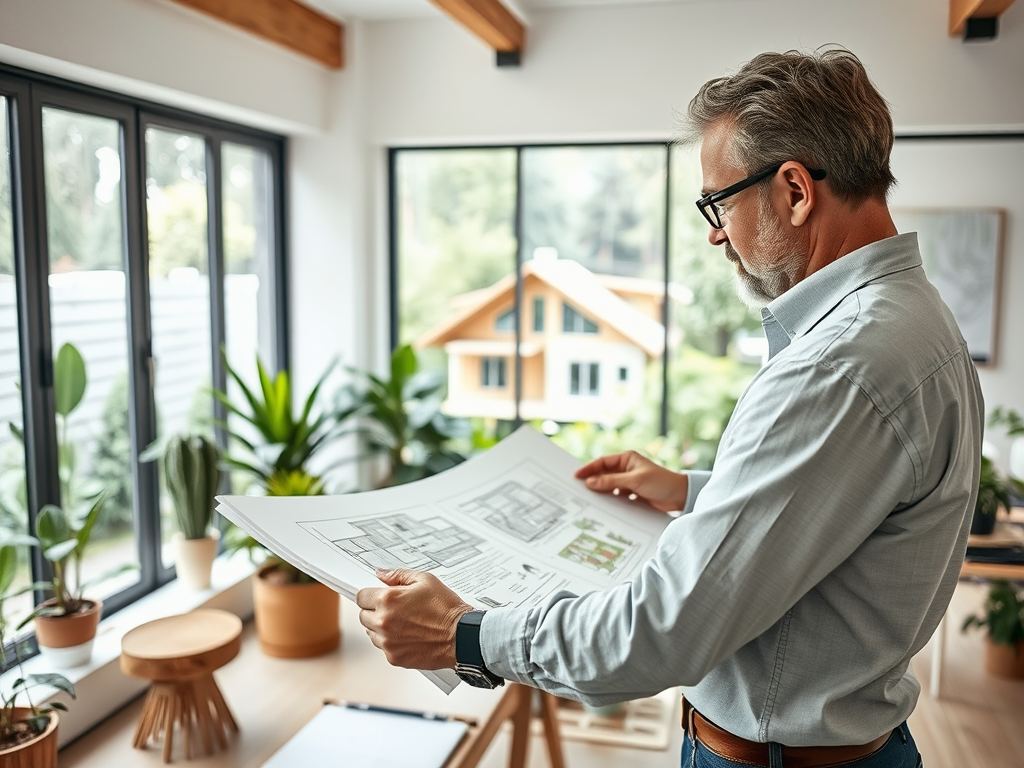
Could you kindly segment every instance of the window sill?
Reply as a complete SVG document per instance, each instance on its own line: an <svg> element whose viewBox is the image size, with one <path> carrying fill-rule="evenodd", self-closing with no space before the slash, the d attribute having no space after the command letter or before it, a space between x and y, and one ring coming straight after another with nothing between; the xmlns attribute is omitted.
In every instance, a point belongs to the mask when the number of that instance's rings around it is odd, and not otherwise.
<svg viewBox="0 0 1024 768"><path fill-rule="evenodd" d="M249 578L256 569L243 553L230 558L218 557L214 564L210 589L201 591L187 589L174 580L101 622L94 644L92 658L88 664L64 670L54 670L51 664L40 655L24 662L22 674L60 672L75 685L77 699L70 702L65 694L54 696L68 703L68 712L61 713L59 732L59 746L66 745L142 694L150 686L148 681L129 677L121 672L119 663L121 639L129 630L155 619L186 612L198 608L217 608L229 611L246 620L252 616L253 604ZM11 669L0 681L5 692L19 673Z"/></svg>

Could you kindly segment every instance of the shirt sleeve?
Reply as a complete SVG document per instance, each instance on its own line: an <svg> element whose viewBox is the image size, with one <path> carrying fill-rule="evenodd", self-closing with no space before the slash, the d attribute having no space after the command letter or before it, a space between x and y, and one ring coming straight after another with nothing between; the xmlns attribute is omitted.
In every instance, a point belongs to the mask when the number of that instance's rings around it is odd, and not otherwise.
<svg viewBox="0 0 1024 768"><path fill-rule="evenodd" d="M631 582L579 596L560 591L536 607L488 610L481 628L481 649L488 668L505 678L597 705L652 695L672 685L695 685L716 665L776 623L806 592L851 555L894 508L893 500L910 498L915 486L913 464L889 422L854 382L821 362L797 361L763 370L741 400L723 437L713 473L695 478L685 513L668 526L654 555Z"/></svg>

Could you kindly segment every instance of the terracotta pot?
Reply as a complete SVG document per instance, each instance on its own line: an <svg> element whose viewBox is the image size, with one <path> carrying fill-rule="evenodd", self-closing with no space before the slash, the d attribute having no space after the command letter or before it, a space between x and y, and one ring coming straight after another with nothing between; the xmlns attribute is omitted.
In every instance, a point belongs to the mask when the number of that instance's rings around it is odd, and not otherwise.
<svg viewBox="0 0 1024 768"><path fill-rule="evenodd" d="M274 565L260 567L254 579L254 607L256 628L261 650L269 656L284 658L304 658L320 655L336 649L340 643L340 595L317 581L301 584L276 582L273 578Z"/></svg>
<svg viewBox="0 0 1024 768"><path fill-rule="evenodd" d="M217 547L220 536L219 531L215 531L209 536L198 539L187 539L180 533L175 533L172 539L177 577L181 583L189 589L198 590L205 590L210 588L213 562L217 554Z"/></svg>
<svg viewBox="0 0 1024 768"><path fill-rule="evenodd" d="M986 640L985 668L988 673L998 676L1017 679L1024 679L1024 641L1018 641L1015 646L994 643L990 640Z"/></svg>
<svg viewBox="0 0 1024 768"><path fill-rule="evenodd" d="M56 768L57 764L58 748L57 731L58 725L58 717L56 712L49 712L49 722L43 733L31 740L7 749L0 749L0 764L5 768ZM15 720L29 716L30 712L29 708L18 707L14 709Z"/></svg>
<svg viewBox="0 0 1024 768"><path fill-rule="evenodd" d="M87 663L91 657L93 641L96 635L102 611L102 602L97 600L89 600L87 609L73 614L56 617L35 617L34 623L37 642L43 655L57 668L69 668ZM56 601L51 598L42 605L54 605Z"/></svg>

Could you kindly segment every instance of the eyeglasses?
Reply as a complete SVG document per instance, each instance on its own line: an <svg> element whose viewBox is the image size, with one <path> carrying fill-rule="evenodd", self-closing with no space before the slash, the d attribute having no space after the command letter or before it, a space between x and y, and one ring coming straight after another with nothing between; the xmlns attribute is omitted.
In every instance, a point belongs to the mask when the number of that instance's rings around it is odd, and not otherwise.
<svg viewBox="0 0 1024 768"><path fill-rule="evenodd" d="M697 208L712 227L716 229L723 229L721 216L725 213L719 204L724 200L777 173L784 163L780 162L750 176L722 190L707 195L696 201ZM826 177L827 173L825 169L815 169L807 168L812 180L821 181Z"/></svg>

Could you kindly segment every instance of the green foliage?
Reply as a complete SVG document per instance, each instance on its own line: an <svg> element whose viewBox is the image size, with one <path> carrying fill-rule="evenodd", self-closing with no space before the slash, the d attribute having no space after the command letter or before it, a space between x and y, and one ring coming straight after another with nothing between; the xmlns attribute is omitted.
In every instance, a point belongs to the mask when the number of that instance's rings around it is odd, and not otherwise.
<svg viewBox="0 0 1024 768"><path fill-rule="evenodd" d="M993 643L1012 646L1024 640L1024 601L1008 581L1000 580L992 580L984 607L985 611L984 616L970 615L961 627L965 631L972 627L980 629L987 627L988 637Z"/></svg>
<svg viewBox="0 0 1024 768"><path fill-rule="evenodd" d="M988 426L993 427L1004 427L1008 436L1013 437L1024 436L1024 417L1019 413L1013 409L997 406L992 412L988 422Z"/></svg>
<svg viewBox="0 0 1024 768"><path fill-rule="evenodd" d="M1009 485L999 474L993 462L986 457L982 455L977 499L976 504L976 513L987 516L995 516L1001 506L1009 509L1011 501Z"/></svg>
<svg viewBox="0 0 1024 768"><path fill-rule="evenodd" d="M32 704L30 692L35 688L42 687L62 691L75 699L75 690L70 681L60 674L47 673L23 676L19 675L9 689L5 686L0 698L0 750L14 745L22 729L26 727L36 736L44 730L49 720L49 713L54 710L66 710L64 703L54 702L47 706L36 706ZM18 547L38 544L34 538L0 528L0 669L6 669L11 661L8 657L8 624L5 611L5 601L32 590L36 585L30 584L17 588L13 588L17 571ZM17 717L14 710L21 698L25 698L28 711L28 716ZM20 668L21 662L20 652L15 642L13 664Z"/></svg>
<svg viewBox="0 0 1024 768"><path fill-rule="evenodd" d="M75 519L59 506L48 504L41 509L36 519L36 534L42 554L52 565L52 578L39 586L52 592L55 600L53 605L37 607L24 623L37 616L61 616L75 613L84 609L89 601L83 597L83 592L89 585L100 582L137 567L133 564L122 564L86 581L82 581L81 568L86 548L103 512L106 497L102 495L93 502L86 515L80 520Z"/></svg>
<svg viewBox="0 0 1024 768"><path fill-rule="evenodd" d="M228 363L225 355L225 366L230 377L239 386L243 402L238 404L231 401L226 392L214 390L213 395L233 414L242 420L239 430L229 421L221 423L232 441L242 447L242 453L230 454L224 458L224 464L247 474L263 492L269 495L321 495L324 491L323 479L307 471L306 463L341 433L341 422L333 411L314 413L318 396L324 383L334 366L328 366L306 398L298 417L294 414L292 389L289 372L280 370L272 379L257 355L256 364L260 386L259 390L251 389ZM230 552L246 551L253 560L260 554L273 561L297 583L311 582L311 577L272 556L256 541L236 527L232 527L224 534L225 549ZM252 439L246 428L253 429L259 440Z"/></svg>
<svg viewBox="0 0 1024 768"><path fill-rule="evenodd" d="M260 389L250 389L239 375L228 363L225 354L224 363L228 373L243 395L243 403L234 403L226 392L214 390L213 395L233 414L254 430L260 440L252 441L245 428L237 429L230 420L221 423L233 441L242 447L242 452L227 455L224 461L228 466L248 473L264 491L274 475L305 469L308 460L338 434L338 420L331 412L313 413L321 387L334 366L330 365L321 376L306 399L298 416L294 414L291 382L289 371L280 371L272 378L257 355L256 362Z"/></svg>
<svg viewBox="0 0 1024 768"><path fill-rule="evenodd" d="M170 437L164 449L161 459L163 479L173 506L178 527L186 539L200 539L208 535L214 511L214 499L217 493L220 479L220 451L217 445L206 437L198 434L183 434Z"/></svg>
<svg viewBox="0 0 1024 768"><path fill-rule="evenodd" d="M390 378L384 379L368 372L350 369L357 381L339 390L337 416L343 421L353 418L362 419L368 426L363 430L370 455L386 455L389 467L388 475L382 485L387 486L402 484L437 474L464 461L465 456L451 448L453 441L470 437L470 425L467 420L450 417L441 412L446 374L445 369L421 370L416 355L411 346L403 345L394 350L390 362Z"/></svg>

